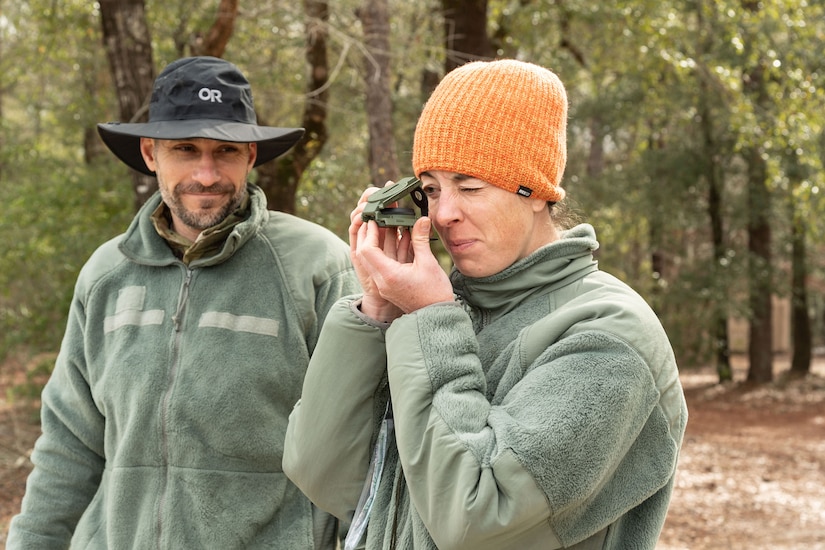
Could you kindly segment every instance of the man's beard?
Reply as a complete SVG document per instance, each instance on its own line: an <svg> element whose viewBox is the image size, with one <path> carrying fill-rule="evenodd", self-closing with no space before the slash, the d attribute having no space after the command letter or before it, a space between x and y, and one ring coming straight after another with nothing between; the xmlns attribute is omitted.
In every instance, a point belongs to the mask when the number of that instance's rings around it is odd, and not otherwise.
<svg viewBox="0 0 825 550"><path fill-rule="evenodd" d="M231 184L215 184L207 187L195 182L187 184L179 184L170 194L167 186L159 181L159 186L163 200L174 215L190 228L202 231L219 224L238 208L242 202L246 189L245 185L236 190ZM184 192L205 193L215 193L215 199L221 199L227 194L232 193L231 199L218 210L189 210L182 203L181 196Z"/></svg>

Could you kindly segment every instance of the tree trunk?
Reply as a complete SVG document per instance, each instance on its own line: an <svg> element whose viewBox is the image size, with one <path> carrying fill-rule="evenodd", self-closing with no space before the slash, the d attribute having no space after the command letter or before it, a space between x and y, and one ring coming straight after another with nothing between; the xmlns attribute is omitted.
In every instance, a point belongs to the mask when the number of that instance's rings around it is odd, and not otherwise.
<svg viewBox="0 0 825 550"><path fill-rule="evenodd" d="M811 322L808 310L808 303L806 283L807 274L806 255L806 234L805 223L795 215L792 230L792 328L793 352L791 366L791 372L796 375L804 376L810 372L812 359L812 333Z"/></svg>
<svg viewBox="0 0 825 550"><path fill-rule="evenodd" d="M706 175L709 184L708 197L708 213L711 223L714 266L714 285L722 285L722 290L727 288L728 275L721 272L725 270L726 250L723 227L721 182L717 176L718 171L712 150L706 150L709 154ZM731 364L727 309L725 299L715 300L712 338L714 348L716 368L720 383L732 381L733 373ZM707 117L711 116L709 111L702 116L703 123L710 125L710 121L705 122ZM706 142L706 146L713 148L712 142ZM719 292L723 296L727 296L727 292Z"/></svg>
<svg viewBox="0 0 825 550"><path fill-rule="evenodd" d="M470 60L495 58L496 53L487 32L487 0L441 0L445 29L445 74Z"/></svg>
<svg viewBox="0 0 825 550"><path fill-rule="evenodd" d="M145 12L144 0L99 0L104 43L118 99L120 120L124 122L139 122L146 121L148 117L148 108L155 75L152 57L151 40ZM157 190L157 182L155 178L132 170L132 180L135 197L134 204L136 210Z"/></svg>
<svg viewBox="0 0 825 550"><path fill-rule="evenodd" d="M792 355L790 372L795 376L804 376L809 374L811 369L813 341L807 290L807 226L805 218L798 204L798 193L804 181L810 176L800 162L799 156L794 148L790 148L786 153L785 173L790 183L790 198L791 240L791 303Z"/></svg>
<svg viewBox="0 0 825 550"><path fill-rule="evenodd" d="M204 56L223 57L227 45L234 31L234 23L237 17L239 0L221 0L217 12L216 18L213 24L206 33L195 33L190 40L191 55L196 56Z"/></svg>
<svg viewBox="0 0 825 550"><path fill-rule="evenodd" d="M767 185L767 167L761 146L754 143L742 151L747 166L748 214L747 230L749 255L748 259L749 301L751 313L748 350L749 362L747 381L754 383L765 383L773 380L772 311L772 273L770 213L771 195ZM759 128L768 128L772 122L767 120L770 109L770 101L765 80L765 60L761 59L743 74L743 91L753 103L762 123ZM753 12L761 10L761 3L753 0L742 0L743 9Z"/></svg>
<svg viewBox="0 0 825 550"><path fill-rule="evenodd" d="M722 206L722 190L723 182L719 176L719 169L716 158L718 153L713 126L713 117L709 104L710 100L708 86L704 77L700 77L700 104L701 124L705 162L705 178L708 183L708 202L707 207L711 228L711 237L713 252L713 284L722 286L719 292L714 292L715 296L727 296L727 274L721 272L725 270L726 248L724 233ZM717 372L720 383L732 381L733 373L730 358L730 349L726 301L722 299L714 299L712 337Z"/></svg>
<svg viewBox="0 0 825 550"><path fill-rule="evenodd" d="M769 219L771 200L769 190L766 185L766 163L758 147L751 147L747 158L748 168L747 182L749 199L748 225L749 273L749 300L751 313L748 350L749 362L747 381L757 383L769 382L773 379L772 368L773 351L772 340L772 284L771 229Z"/></svg>
<svg viewBox="0 0 825 550"><path fill-rule="evenodd" d="M4 86L0 86L0 121L4 120L4 110L5 90ZM4 49L5 43L3 42L4 34L0 32L0 63L1 65L5 54ZM2 177L5 171L4 160L5 154L0 154L0 184L3 184ZM4 138L5 132L0 132L0 153L5 152L5 145Z"/></svg>
<svg viewBox="0 0 825 550"><path fill-rule="evenodd" d="M714 129L714 117L711 106L717 100L711 96L711 88L706 71L699 71L699 109L705 164L704 176L708 183L708 199L707 210L711 228L711 239L714 258L712 283L717 289L713 296L728 297L728 278L726 264L727 258L723 214L723 192L724 180L720 175L721 170L718 159L720 149ZM733 373L731 362L727 307L727 299L714 299L713 310L712 340L717 373L720 383L732 381ZM705 25L704 10L704 2L699 1L695 6L699 31L701 35L698 45L698 56L701 60L711 48L715 38Z"/></svg>
<svg viewBox="0 0 825 550"><path fill-rule="evenodd" d="M369 133L369 151L368 158L372 185L382 187L388 180L397 181L400 175L397 159L392 120L392 101L390 89L390 29L387 0L367 0L356 12L362 24L366 49L363 71L366 91L366 109Z"/></svg>
<svg viewBox="0 0 825 550"><path fill-rule="evenodd" d="M306 29L307 36L306 57L309 66L308 91L304 109L302 125L306 130L305 135L288 153L271 162L258 166L258 184L266 193L269 209L294 213L296 192L302 175L313 159L320 153L328 138L326 123L328 95L327 85L328 75L327 43L329 11L327 1L305 0L303 5L307 20Z"/></svg>

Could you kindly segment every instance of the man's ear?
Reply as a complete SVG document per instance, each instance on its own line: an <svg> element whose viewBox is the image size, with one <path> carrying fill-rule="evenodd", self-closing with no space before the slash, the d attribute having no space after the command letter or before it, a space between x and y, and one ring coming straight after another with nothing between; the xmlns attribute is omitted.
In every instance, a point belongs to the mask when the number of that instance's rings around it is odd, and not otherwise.
<svg viewBox="0 0 825 550"><path fill-rule="evenodd" d="M249 142L249 151L250 155L248 167L249 167L250 171L253 167L257 158L257 142Z"/></svg>
<svg viewBox="0 0 825 550"><path fill-rule="evenodd" d="M154 152L155 150L155 142L152 138L140 137L140 151L145 163L150 171L156 172L156 164Z"/></svg>

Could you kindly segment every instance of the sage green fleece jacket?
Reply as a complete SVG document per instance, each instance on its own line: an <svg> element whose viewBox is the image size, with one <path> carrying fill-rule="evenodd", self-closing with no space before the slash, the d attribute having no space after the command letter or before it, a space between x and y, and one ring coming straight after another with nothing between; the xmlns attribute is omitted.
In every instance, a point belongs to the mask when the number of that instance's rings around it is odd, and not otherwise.
<svg viewBox="0 0 825 550"><path fill-rule="evenodd" d="M395 320L388 328L361 316L356 296L340 300L330 313L305 378L302 397L289 419L284 458L284 472L320 507L347 521L352 517L366 478L374 441L390 396L395 429L365 537L365 548L504 550L571 548L654 549L666 515L688 414L671 346L657 316L639 295L615 278L599 270L592 254L598 246L592 226L583 225L494 276L475 280L452 273L457 302L429 306Z"/></svg>
<svg viewBox="0 0 825 550"><path fill-rule="evenodd" d="M42 393L42 433L31 456L35 468L29 477L21 513L12 520L7 546L10 550L75 548L80 549L239 549L272 548L311 549L333 542L334 518L318 512L281 471L283 441L289 413L299 397L303 377L327 312L337 299L360 288L350 264L348 246L329 231L299 218L266 210L266 198L260 189L250 184L251 215L235 227L218 254L193 261L188 267L176 258L149 219L161 200L158 194L149 200L124 234L100 246L80 272L56 368Z"/></svg>

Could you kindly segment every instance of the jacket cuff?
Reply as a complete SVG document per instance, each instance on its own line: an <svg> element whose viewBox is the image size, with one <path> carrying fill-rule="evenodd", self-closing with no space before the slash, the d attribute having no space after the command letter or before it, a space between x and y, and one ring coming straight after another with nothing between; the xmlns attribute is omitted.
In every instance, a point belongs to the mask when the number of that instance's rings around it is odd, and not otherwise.
<svg viewBox="0 0 825 550"><path fill-rule="evenodd" d="M368 325L379 329L385 332L393 322L387 322L379 321L368 316L363 313L360 308L362 303L362 298L354 300L350 303L350 307L353 313L363 322Z"/></svg>

